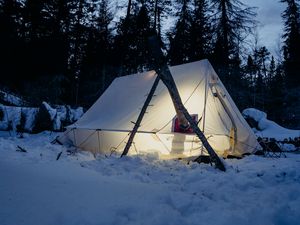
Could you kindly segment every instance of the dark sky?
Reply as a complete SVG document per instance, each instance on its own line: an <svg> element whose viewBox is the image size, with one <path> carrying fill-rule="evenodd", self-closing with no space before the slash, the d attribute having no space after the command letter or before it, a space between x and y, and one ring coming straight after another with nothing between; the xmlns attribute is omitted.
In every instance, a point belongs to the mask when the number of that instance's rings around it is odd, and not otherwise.
<svg viewBox="0 0 300 225"><path fill-rule="evenodd" d="M264 45L276 56L276 51L278 50L278 46L279 40L282 35L283 29L283 24L281 14L287 6L284 4L279 2L279 0L240 0L249 6L253 6L257 7L257 20L259 23L257 31L259 36L259 45Z"/></svg>
<svg viewBox="0 0 300 225"><path fill-rule="evenodd" d="M277 58L277 52L280 47L279 45L283 30L283 24L281 14L287 6L285 4L278 2L281 0L239 0L248 6L257 7L257 17L256 19L259 23L257 29L258 37L259 43L258 41L259 46L266 46L273 55ZM173 19L169 18L165 23L165 27L167 30L170 29L170 25L173 25ZM127 4L127 0L115 0L117 4Z"/></svg>

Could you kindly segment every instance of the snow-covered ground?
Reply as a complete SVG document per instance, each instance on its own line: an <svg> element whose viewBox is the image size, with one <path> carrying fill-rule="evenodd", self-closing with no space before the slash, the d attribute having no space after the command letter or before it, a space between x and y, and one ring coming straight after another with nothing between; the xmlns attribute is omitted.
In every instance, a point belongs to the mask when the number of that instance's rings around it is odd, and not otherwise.
<svg viewBox="0 0 300 225"><path fill-rule="evenodd" d="M80 152L75 155L68 156L65 147L49 144L56 134L46 132L38 135L28 135L23 139L12 137L3 132L0 142L0 225L52 225L56 224L71 225L130 224L160 225L173 224L203 224L207 225L230 224L259 224L263 225L290 224L299 224L300 218L300 154L287 153L287 158L272 159L255 156L248 156L241 160L232 159L225 161L227 169L225 173L217 170L208 165L193 163L188 164L182 161L159 161L155 156L129 157L122 158L99 156L95 159L92 155L86 152ZM17 144L25 149L28 153L16 152ZM57 154L64 151L60 159L56 161Z"/></svg>

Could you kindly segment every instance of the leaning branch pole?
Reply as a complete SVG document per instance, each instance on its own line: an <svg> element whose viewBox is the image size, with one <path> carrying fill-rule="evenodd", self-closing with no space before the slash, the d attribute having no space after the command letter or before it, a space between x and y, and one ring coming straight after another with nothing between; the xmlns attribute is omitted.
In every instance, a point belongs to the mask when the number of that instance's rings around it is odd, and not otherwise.
<svg viewBox="0 0 300 225"><path fill-rule="evenodd" d="M222 171L226 170L224 165L218 156L208 142L206 138L199 128L197 124L191 116L183 104L176 85L174 80L168 67L167 62L164 56L160 47L160 43L158 38L156 34L148 37L148 44L150 52L152 56L153 65L158 76L166 86L169 92L174 104L176 109L182 114L183 114L185 118L188 122L190 126L201 141L204 147L205 147L209 154L213 163L214 163L216 167Z"/></svg>
<svg viewBox="0 0 300 225"><path fill-rule="evenodd" d="M148 107L150 102L151 102L153 96L158 85L160 79L158 75L157 75L152 87L141 110L141 111L135 123L134 122L134 127L132 131L131 130L130 135L125 147L121 156L122 157L128 154L128 152L133 142L135 136L142 121Z"/></svg>

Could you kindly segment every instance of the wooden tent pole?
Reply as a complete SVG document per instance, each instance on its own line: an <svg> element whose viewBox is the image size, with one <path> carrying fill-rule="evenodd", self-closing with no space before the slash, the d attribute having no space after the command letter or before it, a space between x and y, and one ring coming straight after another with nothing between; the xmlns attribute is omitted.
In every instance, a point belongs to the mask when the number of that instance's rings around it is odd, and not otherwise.
<svg viewBox="0 0 300 225"><path fill-rule="evenodd" d="M176 112L183 114L185 118L188 122L190 126L201 141L204 147L205 147L209 154L213 163L214 163L216 167L222 171L226 170L224 165L218 156L208 142L204 134L202 133L197 124L186 109L183 104L176 85L174 80L168 67L166 59L162 52L159 40L156 34L148 37L148 44L151 55L152 55L153 65L159 77L168 89L169 92L175 106Z"/></svg>
<svg viewBox="0 0 300 225"><path fill-rule="evenodd" d="M144 104L138 117L136 122L134 123L134 127L132 131L131 130L130 135L125 147L121 156L122 157L128 154L128 152L133 142L134 137L137 132L142 120L143 120L144 114L145 114L150 102L151 102L153 96L158 85L160 79L158 75L157 75L152 87L148 95Z"/></svg>

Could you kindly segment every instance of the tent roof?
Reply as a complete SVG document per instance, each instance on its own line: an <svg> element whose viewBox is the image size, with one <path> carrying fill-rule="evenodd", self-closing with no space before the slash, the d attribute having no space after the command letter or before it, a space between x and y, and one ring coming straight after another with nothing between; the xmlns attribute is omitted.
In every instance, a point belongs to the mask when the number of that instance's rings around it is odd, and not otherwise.
<svg viewBox="0 0 300 225"><path fill-rule="evenodd" d="M136 120L141 109L157 75L154 71L120 77L116 78L104 93L84 115L84 116L73 125L72 126L77 128L92 129L119 131L128 131L132 130L133 126L132 122ZM141 126L138 132L154 132L164 127L176 115L175 110L167 89L161 81L160 82L155 93L155 95L148 110L149 113L145 115ZM214 71L207 59L199 61L169 68L173 76L183 102L186 103L200 83L204 81L208 73Z"/></svg>

